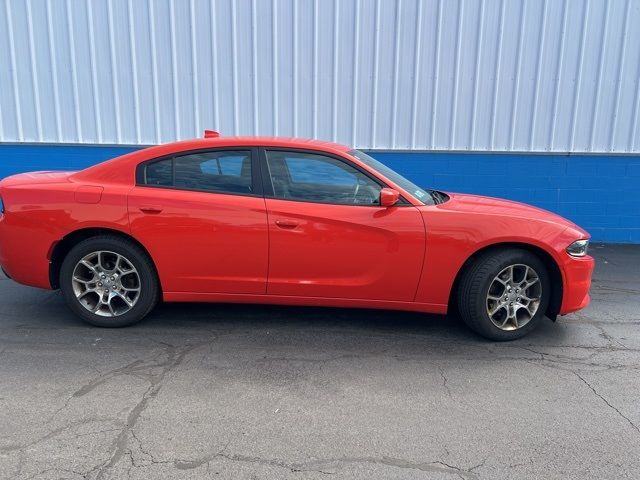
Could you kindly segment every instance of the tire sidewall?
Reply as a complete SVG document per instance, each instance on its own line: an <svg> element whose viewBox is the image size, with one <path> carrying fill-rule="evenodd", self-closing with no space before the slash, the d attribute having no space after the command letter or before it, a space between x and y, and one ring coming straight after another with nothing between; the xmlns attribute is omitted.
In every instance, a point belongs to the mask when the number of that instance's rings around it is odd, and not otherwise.
<svg viewBox="0 0 640 480"><path fill-rule="evenodd" d="M60 272L59 285L66 302L71 310L85 321L93 325L103 327L119 327L131 325L138 322L151 310L158 300L158 284L155 271L146 253L132 242L115 237L96 237L82 241L72 248L63 261ZM82 258L91 253L99 250L110 251L124 256L137 269L140 279L141 292L137 302L127 313L113 317L105 317L94 314L82 306L74 294L72 284L72 275L77 264Z"/></svg>

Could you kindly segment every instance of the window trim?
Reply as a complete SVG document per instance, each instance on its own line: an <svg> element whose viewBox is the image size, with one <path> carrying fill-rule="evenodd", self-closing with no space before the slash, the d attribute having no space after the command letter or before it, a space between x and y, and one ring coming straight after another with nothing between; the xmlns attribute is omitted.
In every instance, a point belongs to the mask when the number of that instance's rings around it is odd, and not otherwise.
<svg viewBox="0 0 640 480"><path fill-rule="evenodd" d="M377 204L349 203L324 202L311 200L284 198L275 195L267 158L268 151L279 152L288 152L305 154L328 157L339 161L353 168L367 177L377 184L382 188L391 188L383 181L365 169L345 158L330 152L319 150L294 148L280 147L260 147L258 154L260 161L260 171L262 179L262 187L265 198L286 201L327 205L332 205L362 207L387 208ZM399 207L412 206L401 194L399 200L395 206Z"/></svg>
<svg viewBox="0 0 640 480"><path fill-rule="evenodd" d="M250 197L263 197L263 185L261 177L260 165L258 151L259 147L243 146L240 148L233 148L227 147L210 148L187 150L173 153L152 158L141 162L137 164L135 173L136 187L157 188L167 190L186 191L208 193L212 194L227 195ZM210 152L249 152L251 160L251 183L252 193L242 193L204 189L200 189L162 185L151 185L146 183L146 169L147 165L169 159L174 160L175 158L195 154L209 153ZM175 174L175 161L172 161L172 182L174 182Z"/></svg>

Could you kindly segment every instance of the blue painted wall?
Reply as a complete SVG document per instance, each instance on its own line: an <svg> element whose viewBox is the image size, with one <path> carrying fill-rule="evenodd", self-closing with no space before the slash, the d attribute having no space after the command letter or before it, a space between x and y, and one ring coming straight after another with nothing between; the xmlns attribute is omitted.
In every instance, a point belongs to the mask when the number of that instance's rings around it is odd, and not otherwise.
<svg viewBox="0 0 640 480"><path fill-rule="evenodd" d="M79 146L67 145L0 145L0 178L23 172L41 170L78 170L133 151L141 147Z"/></svg>
<svg viewBox="0 0 640 480"><path fill-rule="evenodd" d="M640 155L567 155L403 152L378 152L371 154L420 185L444 190L482 194L517 200L538 206L560 214L572 220L589 231L595 241L629 243L640 243ZM19 172L48 169L65 170L76 170L134 150L139 147L73 146L15 145L0 145L0 178Z"/></svg>

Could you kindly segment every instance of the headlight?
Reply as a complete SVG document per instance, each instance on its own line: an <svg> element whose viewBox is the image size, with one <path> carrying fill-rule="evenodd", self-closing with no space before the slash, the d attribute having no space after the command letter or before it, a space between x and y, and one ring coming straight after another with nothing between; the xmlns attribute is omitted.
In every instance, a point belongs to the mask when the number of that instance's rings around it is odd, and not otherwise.
<svg viewBox="0 0 640 480"><path fill-rule="evenodd" d="M576 257L582 257L586 255L588 249L589 241L587 238L582 240L578 240L569 245L566 249L566 252L570 255Z"/></svg>
<svg viewBox="0 0 640 480"><path fill-rule="evenodd" d="M0 199L0 215L4 213L4 206L1 196Z"/></svg>

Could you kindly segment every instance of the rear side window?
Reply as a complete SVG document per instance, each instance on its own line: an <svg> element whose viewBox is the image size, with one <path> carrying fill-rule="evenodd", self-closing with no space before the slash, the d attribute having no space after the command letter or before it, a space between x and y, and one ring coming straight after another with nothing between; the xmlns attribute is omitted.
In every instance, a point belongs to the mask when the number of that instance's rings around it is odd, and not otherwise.
<svg viewBox="0 0 640 480"><path fill-rule="evenodd" d="M167 159L151 163L146 166L146 184L151 185L168 186L172 186L172 159Z"/></svg>
<svg viewBox="0 0 640 480"><path fill-rule="evenodd" d="M177 156L149 163L144 166L143 185L171 187L178 189L240 194L249 194L253 193L252 180L251 151L217 151L213 152L203 152Z"/></svg>
<svg viewBox="0 0 640 480"><path fill-rule="evenodd" d="M239 176L242 175L242 166L246 157L242 155L237 156L229 155L219 156L215 158L206 160L201 163L201 169L204 174L233 175Z"/></svg>

